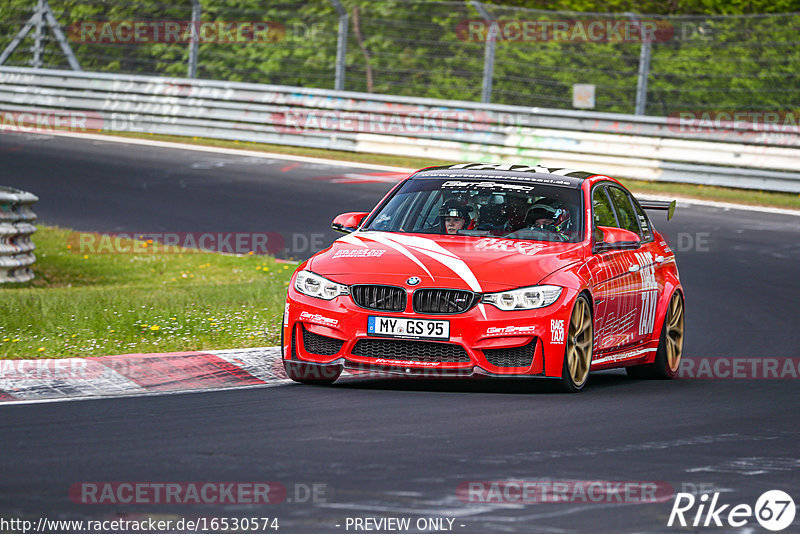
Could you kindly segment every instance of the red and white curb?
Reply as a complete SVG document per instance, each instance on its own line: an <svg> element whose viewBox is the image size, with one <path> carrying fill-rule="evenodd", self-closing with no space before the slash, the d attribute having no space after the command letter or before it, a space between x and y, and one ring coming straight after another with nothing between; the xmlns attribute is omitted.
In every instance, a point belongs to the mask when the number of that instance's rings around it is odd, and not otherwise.
<svg viewBox="0 0 800 534"><path fill-rule="evenodd" d="M245 388L280 386L294 383L285 375L279 347L257 348L194 352L139 354L81 358L24 360L0 360L0 404L29 403L129 396L157 395ZM683 379L797 379L800 375L800 358L764 358L760 367L755 366L752 358L684 358L679 378ZM377 372L344 370L339 380L382 378L402 379L413 378Z"/></svg>
<svg viewBox="0 0 800 534"><path fill-rule="evenodd" d="M282 366L279 347L193 352L138 354L81 358L26 360L0 360L0 402L57 400L130 395L143 395L249 387L264 387L289 383Z"/></svg>
<svg viewBox="0 0 800 534"><path fill-rule="evenodd" d="M228 389L279 386L293 383L286 375L281 359L280 346L269 347L192 352L137 354L79 358L22 360L0 360L0 404L41 402L127 396L159 395L188 392L213 391ZM343 371L340 379L366 378L386 375L354 371Z"/></svg>

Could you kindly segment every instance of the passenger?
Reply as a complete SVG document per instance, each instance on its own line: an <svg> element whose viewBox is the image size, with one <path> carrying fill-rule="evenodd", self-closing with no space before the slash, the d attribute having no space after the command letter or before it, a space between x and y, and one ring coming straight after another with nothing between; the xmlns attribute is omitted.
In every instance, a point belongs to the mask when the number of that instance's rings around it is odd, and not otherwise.
<svg viewBox="0 0 800 534"><path fill-rule="evenodd" d="M449 201L440 209L440 215L441 216L445 234L452 235L456 234L461 230L467 228L470 222L469 212L470 208L462 204Z"/></svg>

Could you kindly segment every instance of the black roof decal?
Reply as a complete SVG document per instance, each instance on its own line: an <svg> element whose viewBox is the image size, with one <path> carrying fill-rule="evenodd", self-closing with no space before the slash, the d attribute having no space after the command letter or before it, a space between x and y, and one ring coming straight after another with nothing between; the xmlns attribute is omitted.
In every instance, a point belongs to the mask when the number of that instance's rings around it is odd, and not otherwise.
<svg viewBox="0 0 800 534"><path fill-rule="evenodd" d="M411 178L486 178L501 179L579 188L585 179L598 174L584 171L577 171L572 169L552 168L519 164L465 163L446 166L433 167L424 169L414 174Z"/></svg>

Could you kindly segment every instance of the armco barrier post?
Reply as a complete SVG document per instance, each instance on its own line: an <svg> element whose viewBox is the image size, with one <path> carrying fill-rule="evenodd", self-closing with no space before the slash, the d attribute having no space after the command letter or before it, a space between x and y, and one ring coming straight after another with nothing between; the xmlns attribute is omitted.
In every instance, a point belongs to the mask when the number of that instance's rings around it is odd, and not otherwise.
<svg viewBox="0 0 800 534"><path fill-rule="evenodd" d="M640 19L636 14L628 12L626 14L633 22L639 22L641 42L640 56L637 79L637 86L635 108L634 115L644 115L646 110L647 90L648 79L650 67L651 49L652 44L642 28Z"/></svg>
<svg viewBox="0 0 800 534"><path fill-rule="evenodd" d="M492 91L497 36L499 32L497 21L496 22L479 0L473 0L470 2L489 25L485 46L484 55L484 67L482 85L482 93L481 102L490 104Z"/></svg>
<svg viewBox="0 0 800 534"><path fill-rule="evenodd" d="M35 213L31 210L31 206L38 201L38 197L30 193L9 187L0 186L0 283L17 282L25 282L33 279L34 275L31 266L36 260L33 250L35 246L29 237L37 230L32 223L36 218Z"/></svg>
<svg viewBox="0 0 800 534"><path fill-rule="evenodd" d="M339 21L337 41L337 51L335 71L335 90L340 91L344 90L345 81L346 59L349 18L346 10L339 0L329 0L336 10L339 16Z"/></svg>
<svg viewBox="0 0 800 534"><path fill-rule="evenodd" d="M199 38L199 33L198 29L202 12L202 7L199 0L191 0L192 7L191 38L189 53L188 78L196 78L198 56Z"/></svg>

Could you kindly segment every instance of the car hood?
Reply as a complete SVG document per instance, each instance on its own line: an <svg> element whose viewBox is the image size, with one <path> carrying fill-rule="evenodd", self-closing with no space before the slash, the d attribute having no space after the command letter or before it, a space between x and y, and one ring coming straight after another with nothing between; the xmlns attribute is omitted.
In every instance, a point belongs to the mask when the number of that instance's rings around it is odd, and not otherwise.
<svg viewBox="0 0 800 534"><path fill-rule="evenodd" d="M536 284L549 274L581 259L582 245L573 243L554 243L492 238L457 236L407 234L367 231L350 234L335 241L331 247L311 258L307 266L310 270L344 284L367 283L405 286L407 278L416 277L421 279L420 287L440 287L464 289L480 292L490 292Z"/></svg>

